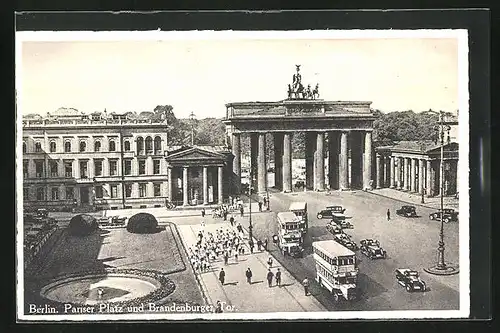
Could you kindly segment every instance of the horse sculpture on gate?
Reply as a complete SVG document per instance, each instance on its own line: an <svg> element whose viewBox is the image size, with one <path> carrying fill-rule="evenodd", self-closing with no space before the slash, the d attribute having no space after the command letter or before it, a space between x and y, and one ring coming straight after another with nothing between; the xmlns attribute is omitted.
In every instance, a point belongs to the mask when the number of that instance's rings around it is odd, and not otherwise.
<svg viewBox="0 0 500 333"><path fill-rule="evenodd" d="M317 84L313 91L310 86L312 85L308 84L306 89L301 81L300 66L302 65L296 65L296 72L293 76L293 83L288 85L287 95L289 100L294 99L315 99L319 98L319 85Z"/></svg>

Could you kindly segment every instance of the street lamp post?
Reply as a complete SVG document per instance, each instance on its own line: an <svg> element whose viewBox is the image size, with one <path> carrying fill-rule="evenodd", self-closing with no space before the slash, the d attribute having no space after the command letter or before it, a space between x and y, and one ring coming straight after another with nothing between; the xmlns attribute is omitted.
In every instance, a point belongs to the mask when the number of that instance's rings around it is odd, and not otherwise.
<svg viewBox="0 0 500 333"><path fill-rule="evenodd" d="M448 275L457 274L459 270L458 266L445 263L445 254L444 231L444 158L445 130L448 134L448 144L449 142L449 132L452 128L448 125L456 124L456 122L444 122L444 112L440 110L439 123L439 133L441 150L440 148L440 229L438 247L438 254L437 263L429 268L424 269L427 273L438 275Z"/></svg>
<svg viewBox="0 0 500 333"><path fill-rule="evenodd" d="M249 242L252 243L253 241L253 234L252 215L252 201L251 194L252 196L253 183L254 181L252 172L251 170L250 177L250 184L248 192L249 200Z"/></svg>
<svg viewBox="0 0 500 333"><path fill-rule="evenodd" d="M194 112L191 112L191 114L189 116L190 121L191 125L191 145L194 146L194 127L196 119Z"/></svg>

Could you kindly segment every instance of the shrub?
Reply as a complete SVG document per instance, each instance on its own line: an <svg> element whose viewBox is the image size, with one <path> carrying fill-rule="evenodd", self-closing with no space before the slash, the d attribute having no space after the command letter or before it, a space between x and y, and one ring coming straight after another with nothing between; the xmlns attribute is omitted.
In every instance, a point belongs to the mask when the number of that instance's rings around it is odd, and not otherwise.
<svg viewBox="0 0 500 333"><path fill-rule="evenodd" d="M75 216L71 219L68 227L71 234L75 236L85 236L89 235L94 232L98 229L98 224L95 218L89 215L85 214L81 214Z"/></svg>
<svg viewBox="0 0 500 333"><path fill-rule="evenodd" d="M152 214L146 213L139 213L132 216L129 220L127 226L127 231L134 233L152 233L156 231L158 224L157 220Z"/></svg>

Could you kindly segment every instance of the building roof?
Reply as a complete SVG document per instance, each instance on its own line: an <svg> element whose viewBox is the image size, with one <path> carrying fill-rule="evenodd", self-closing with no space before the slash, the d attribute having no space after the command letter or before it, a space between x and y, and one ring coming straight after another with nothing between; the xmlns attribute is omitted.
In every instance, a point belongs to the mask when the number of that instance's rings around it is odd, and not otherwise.
<svg viewBox="0 0 500 333"><path fill-rule="evenodd" d="M427 153L441 147L440 143L437 143L431 140L425 140L423 141L402 141L396 142L392 145L388 145L382 146L377 147L376 150L381 150L402 151L406 152ZM455 143L445 144L445 147L450 146Z"/></svg>
<svg viewBox="0 0 500 333"><path fill-rule="evenodd" d="M69 116L79 116L83 115L83 113L74 108L72 108L60 107L52 113L49 114L52 116L62 117Z"/></svg>
<svg viewBox="0 0 500 333"><path fill-rule="evenodd" d="M323 241L316 241L312 243L313 247L318 249L325 253L325 254L329 254L333 257L334 256L351 256L356 254L342 245L333 240L325 240Z"/></svg>

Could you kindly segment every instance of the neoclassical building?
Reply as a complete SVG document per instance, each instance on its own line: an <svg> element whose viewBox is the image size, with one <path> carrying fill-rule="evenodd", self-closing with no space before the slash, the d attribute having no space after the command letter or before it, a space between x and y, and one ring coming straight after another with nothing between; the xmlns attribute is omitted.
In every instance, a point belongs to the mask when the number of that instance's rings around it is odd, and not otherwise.
<svg viewBox="0 0 500 333"><path fill-rule="evenodd" d="M23 200L25 209L46 208L53 210L67 210L86 211L104 209L141 208L165 207L170 200L178 205L207 204L220 204L230 195L228 176L232 167L232 155L228 147L201 146L187 147L169 147L167 141L168 125L164 118L152 120L150 111L141 113L145 117L132 117L131 113L121 114L108 114L104 112L98 112L88 115L71 108L61 108L45 117L31 116L23 118L22 164L23 168Z"/></svg>
<svg viewBox="0 0 500 333"><path fill-rule="evenodd" d="M376 148L376 171L375 180L376 188L381 188L388 187L413 193L424 194L428 196L433 196L440 195L440 191L441 145L432 141L403 141L387 146L381 146ZM458 143L451 142L443 146L444 152L444 180L443 195L452 195L457 193L458 175Z"/></svg>

